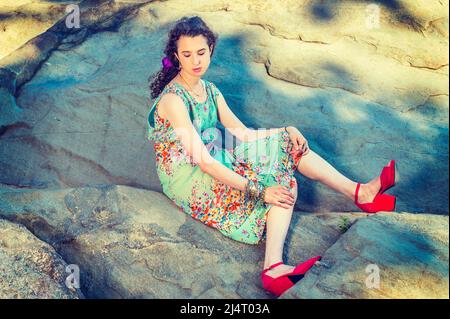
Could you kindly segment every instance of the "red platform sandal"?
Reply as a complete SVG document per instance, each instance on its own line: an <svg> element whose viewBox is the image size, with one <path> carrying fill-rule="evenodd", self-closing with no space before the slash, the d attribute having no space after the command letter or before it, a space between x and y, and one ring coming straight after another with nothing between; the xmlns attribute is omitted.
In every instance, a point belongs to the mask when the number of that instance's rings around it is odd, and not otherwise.
<svg viewBox="0 0 450 319"><path fill-rule="evenodd" d="M391 160L388 166L385 166L382 170L381 174L380 175L381 188L379 192L379 193L383 193L384 192L388 189L395 185L395 160Z"/></svg>
<svg viewBox="0 0 450 319"><path fill-rule="evenodd" d="M362 210L368 213L376 213L380 211L394 211L396 202L396 197L391 195L378 193L375 197L371 203L362 203L362 204L358 202L358 195L361 183L358 183L356 187L355 194L355 205L359 207Z"/></svg>
<svg viewBox="0 0 450 319"><path fill-rule="evenodd" d="M313 266L315 262L321 259L321 256L316 256L296 266L292 272L279 276L275 278L266 275L266 272L278 266L283 264L283 262L279 262L272 265L262 271L261 275L261 279L263 284L263 288L278 297L304 277L305 273Z"/></svg>

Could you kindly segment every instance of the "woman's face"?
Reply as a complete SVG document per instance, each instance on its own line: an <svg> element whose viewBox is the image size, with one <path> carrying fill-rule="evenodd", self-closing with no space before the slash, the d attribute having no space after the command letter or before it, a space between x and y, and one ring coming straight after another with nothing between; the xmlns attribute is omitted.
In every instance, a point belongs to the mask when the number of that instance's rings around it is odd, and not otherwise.
<svg viewBox="0 0 450 319"><path fill-rule="evenodd" d="M203 35L199 35L194 37L182 36L178 39L177 44L177 51L176 56L180 62L182 69L187 73L195 77L201 77L205 73L208 68L210 63L211 53L212 48L208 48L207 39Z"/></svg>

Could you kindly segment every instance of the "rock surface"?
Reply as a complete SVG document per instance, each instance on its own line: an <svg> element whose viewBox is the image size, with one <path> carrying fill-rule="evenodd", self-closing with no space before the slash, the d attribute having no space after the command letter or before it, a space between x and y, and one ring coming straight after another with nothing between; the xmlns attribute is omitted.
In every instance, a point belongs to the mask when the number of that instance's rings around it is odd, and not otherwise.
<svg viewBox="0 0 450 319"><path fill-rule="evenodd" d="M72 285L70 290L65 283L66 279L70 274L65 272L67 265L51 246L39 240L23 226L19 225L0 219L0 299L76 299L84 297L81 292Z"/></svg>
<svg viewBox="0 0 450 319"><path fill-rule="evenodd" d="M112 185L108 186L54 190L29 190L7 187L0 188L0 217L26 226L38 238L52 245L67 262L79 266L81 289L86 297L91 298L273 298L262 288L259 276L263 263L265 244L249 245L234 241L187 215L179 209L165 196L156 192L129 187ZM407 297L437 296L441 297L448 293L448 251L442 250L448 243L448 217L430 215L392 214L376 217L360 213L320 213L310 214L295 212L288 234L284 255L285 262L294 264L317 255L323 255L326 262L332 262L336 275L341 274L351 259L355 255L361 255L382 266L384 271L396 275L391 277L382 275L382 287L390 285L390 297L400 297L409 290ZM302 289L304 281L309 286L320 280L327 281L328 289L341 289L342 283L337 280L329 281L330 272L324 272L316 266L297 286L286 292L283 298L315 298L321 295L313 289L305 293ZM360 284L342 291L351 297L370 298L380 296L362 291ZM368 237L383 232L386 222L391 229L381 245L373 246ZM361 278L359 266L345 274L348 281L357 283ZM427 285L426 291L416 290L419 276L423 278L421 283ZM432 228L434 241L420 235L423 229L428 233ZM400 255L390 263L388 256L393 252ZM409 235L408 231L414 226L417 233ZM397 282L398 278L402 280L400 290ZM359 259L360 264L366 260Z"/></svg>
<svg viewBox="0 0 450 319"><path fill-rule="evenodd" d="M321 299L352 298L418 298L422 299L431 298L449 298L449 225L447 216L434 216L426 214L417 215L405 214L390 214L385 213L358 220L325 254L322 260L328 267L317 267L306 275L302 282L285 293L281 298L317 298Z"/></svg>
<svg viewBox="0 0 450 319"><path fill-rule="evenodd" d="M6 56L19 48L29 40L44 32L55 24L59 20L66 15L65 8L70 4L78 4L81 0L69 1L56 1L36 0L2 0L0 3L0 59Z"/></svg>
<svg viewBox="0 0 450 319"><path fill-rule="evenodd" d="M0 290L0 298L223 298L272 298L262 289L259 276L264 258L264 244L251 246L233 241L181 212L162 192L155 170L153 147L146 139L147 117L150 105L147 77L159 69L167 33L173 22L185 15L200 15L220 37L207 78L219 87L233 111L250 128L297 126L309 140L310 146L349 178L364 182L378 175L391 158L397 159L397 210L430 214L301 213L297 211L352 211L356 208L348 199L298 175L299 195L284 254L284 261L293 265L314 255L323 255L323 265L314 267L301 282L284 294L281 298L448 298L448 114L448 1L328 1L286 0L283 7L275 0L230 1L226 0L192 1L111 0L57 1L3 0L0 6L0 168ZM82 292L67 290L62 279L66 264L79 265ZM81 28L67 28L64 17L67 4L80 4ZM380 271L380 287L367 288L367 265Z"/></svg>
<svg viewBox="0 0 450 319"><path fill-rule="evenodd" d="M308 139L312 148L350 178L364 182L374 178L392 157L398 161L397 210L448 214L448 10L448 1L381 2L377 5L354 1L324 2L291 0L281 7L277 1L250 0L238 2L219 0L185 2L180 0L162 1L110 1L94 6L90 0L80 3L83 22L79 30L68 30L61 22L0 61L0 164L3 168L0 178L1 183L34 188L76 187L99 184L119 184L162 191L155 170L152 146L146 139L146 121L149 109L147 78L159 68L167 32L172 23L181 16L199 14L219 35L219 43L206 77L219 87L235 113L248 127L257 128L290 125L298 127ZM341 195L330 191L320 184L306 180L299 174L299 199L296 209L308 211L352 211L356 208Z"/></svg>

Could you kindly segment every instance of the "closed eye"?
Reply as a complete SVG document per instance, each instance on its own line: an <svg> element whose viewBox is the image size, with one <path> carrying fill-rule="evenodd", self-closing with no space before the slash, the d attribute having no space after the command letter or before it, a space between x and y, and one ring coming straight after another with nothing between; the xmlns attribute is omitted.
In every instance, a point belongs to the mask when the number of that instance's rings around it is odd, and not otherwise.
<svg viewBox="0 0 450 319"><path fill-rule="evenodd" d="M198 54L201 55L201 56L205 54L205 52L200 53ZM189 55L183 55L187 58L191 56Z"/></svg>

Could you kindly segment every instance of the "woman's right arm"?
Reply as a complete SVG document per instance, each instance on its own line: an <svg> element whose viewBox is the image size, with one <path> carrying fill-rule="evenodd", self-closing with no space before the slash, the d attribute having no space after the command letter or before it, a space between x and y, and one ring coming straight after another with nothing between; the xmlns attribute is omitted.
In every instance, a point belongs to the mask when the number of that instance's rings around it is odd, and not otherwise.
<svg viewBox="0 0 450 319"><path fill-rule="evenodd" d="M197 132L190 119L189 114L181 98L175 94L169 93L163 96L158 104L157 109L164 108L164 116L173 126L176 135L180 140L187 153L191 156L194 162L198 164L201 170L226 184L241 191L244 191L248 180L227 167L212 157Z"/></svg>
<svg viewBox="0 0 450 319"><path fill-rule="evenodd" d="M212 157L200 137L192 123L187 110L181 98L175 94L169 93L163 96L158 104L157 108L164 107L164 118L168 120L172 125L176 135L180 140L187 153L192 157L193 161L199 165L200 169L223 183L241 191L245 191L248 180L227 167ZM264 201L284 208L289 208L294 205L294 196L287 187L279 185L268 187Z"/></svg>

